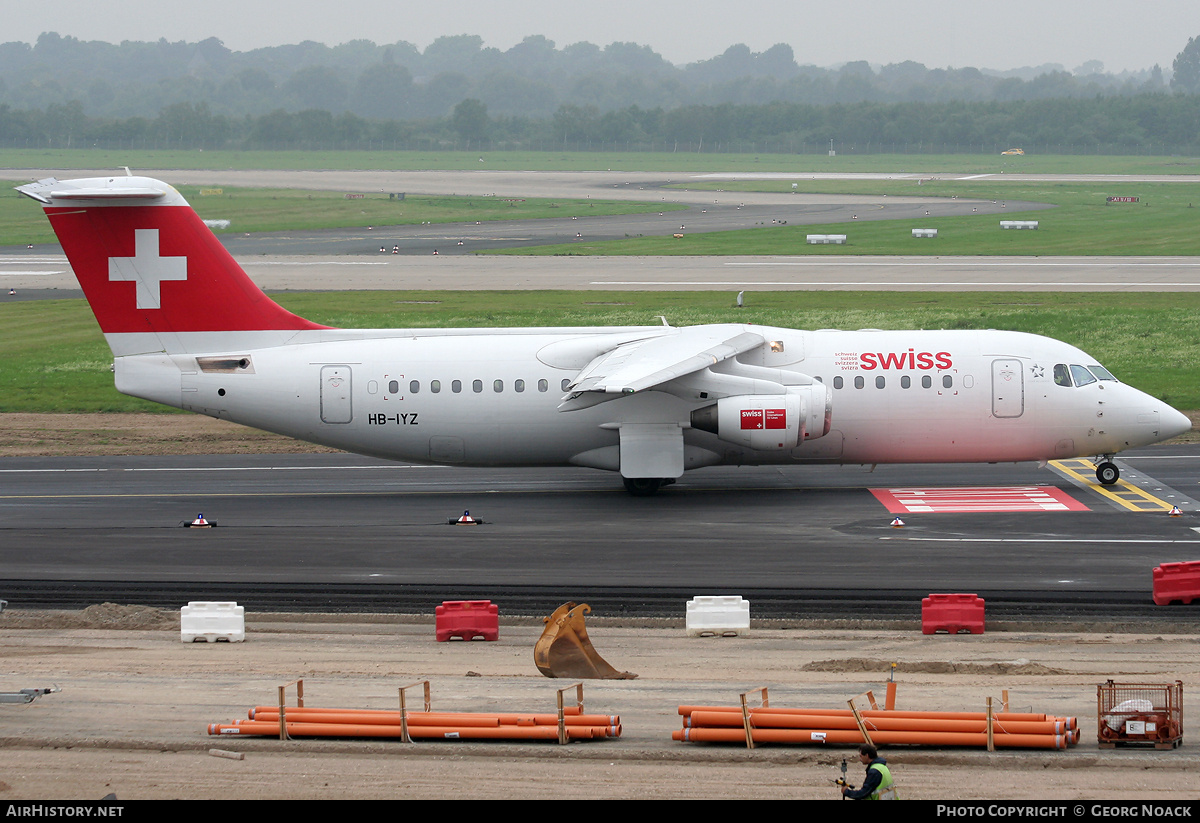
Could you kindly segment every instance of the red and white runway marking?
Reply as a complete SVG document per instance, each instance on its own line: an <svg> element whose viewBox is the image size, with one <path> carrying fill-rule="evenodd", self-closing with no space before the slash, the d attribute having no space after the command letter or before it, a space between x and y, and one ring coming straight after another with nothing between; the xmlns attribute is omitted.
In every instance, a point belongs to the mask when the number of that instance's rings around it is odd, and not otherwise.
<svg viewBox="0 0 1200 823"><path fill-rule="evenodd" d="M946 488L942 487L907 487L869 490L891 513L993 512L1084 511L1090 510L1057 487L1051 486L1029 485L1023 486L973 487Z"/></svg>

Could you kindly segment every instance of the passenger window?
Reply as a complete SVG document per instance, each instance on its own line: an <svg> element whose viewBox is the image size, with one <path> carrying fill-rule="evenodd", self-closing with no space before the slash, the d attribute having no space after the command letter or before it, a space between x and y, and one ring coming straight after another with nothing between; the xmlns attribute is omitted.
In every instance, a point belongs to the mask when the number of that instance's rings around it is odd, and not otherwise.
<svg viewBox="0 0 1200 823"><path fill-rule="evenodd" d="M473 392L477 393L481 393L483 389L483 384L481 380L477 379L472 382L472 388Z"/></svg>
<svg viewBox="0 0 1200 823"><path fill-rule="evenodd" d="M393 380L388 383L388 394L397 394L399 391L399 385L398 381Z"/></svg>
<svg viewBox="0 0 1200 823"><path fill-rule="evenodd" d="M1096 382L1096 377L1084 367L1080 365L1073 364L1069 367L1076 386L1083 386L1091 383Z"/></svg>
<svg viewBox="0 0 1200 823"><path fill-rule="evenodd" d="M907 374L901 377L900 385L903 389L907 389L911 387L911 379Z"/></svg>
<svg viewBox="0 0 1200 823"><path fill-rule="evenodd" d="M525 380L519 379L514 381L514 391L519 393L524 391L525 387Z"/></svg>
<svg viewBox="0 0 1200 823"><path fill-rule="evenodd" d="M835 376L833 383L834 388L839 390L843 388L844 382L842 376L838 375L840 376Z"/></svg>
<svg viewBox="0 0 1200 823"><path fill-rule="evenodd" d="M1071 387L1072 384L1068 368L1066 364L1055 364L1053 371L1054 381L1056 385L1067 387Z"/></svg>
<svg viewBox="0 0 1200 823"><path fill-rule="evenodd" d="M570 383L570 378L564 378L561 382L561 390L566 391Z"/></svg>
<svg viewBox="0 0 1200 823"><path fill-rule="evenodd" d="M460 393L462 389L462 384L461 380L456 379L452 381L451 386L452 392L456 393Z"/></svg>
<svg viewBox="0 0 1200 823"><path fill-rule="evenodd" d="M923 375L922 378L922 387L927 389L932 387L932 378L928 375Z"/></svg>
<svg viewBox="0 0 1200 823"><path fill-rule="evenodd" d="M886 381L884 376L881 375L876 377L875 381L875 385L877 389L881 389L885 388Z"/></svg>
<svg viewBox="0 0 1200 823"><path fill-rule="evenodd" d="M493 382L493 388L494 392L499 393L503 392L504 387L503 380L498 379Z"/></svg>
<svg viewBox="0 0 1200 823"><path fill-rule="evenodd" d="M545 379L539 379L538 384L538 392L544 392L548 391L548 381Z"/></svg>
<svg viewBox="0 0 1200 823"><path fill-rule="evenodd" d="M865 384L864 378L860 375L855 377L854 381L854 385L856 389L860 389L864 388Z"/></svg>
<svg viewBox="0 0 1200 823"><path fill-rule="evenodd" d="M435 393L439 393L441 388L440 380L432 380L430 384L430 388L431 392Z"/></svg>
<svg viewBox="0 0 1200 823"><path fill-rule="evenodd" d="M415 394L419 392L420 388L419 381L415 380L410 381L409 389L410 393Z"/></svg>
<svg viewBox="0 0 1200 823"><path fill-rule="evenodd" d="M951 375L944 375L942 380L942 384L944 388L951 388L953 384L953 379Z"/></svg>

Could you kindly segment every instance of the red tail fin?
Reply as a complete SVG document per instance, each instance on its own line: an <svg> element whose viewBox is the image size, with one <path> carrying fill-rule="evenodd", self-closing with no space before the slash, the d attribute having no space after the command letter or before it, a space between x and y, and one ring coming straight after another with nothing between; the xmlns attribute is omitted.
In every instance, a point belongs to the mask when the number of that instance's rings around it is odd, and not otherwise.
<svg viewBox="0 0 1200 823"><path fill-rule="evenodd" d="M135 177L116 177L60 181L49 179L17 188L42 204L104 334L318 329L325 328L286 311L259 290L175 188L154 179Z"/></svg>

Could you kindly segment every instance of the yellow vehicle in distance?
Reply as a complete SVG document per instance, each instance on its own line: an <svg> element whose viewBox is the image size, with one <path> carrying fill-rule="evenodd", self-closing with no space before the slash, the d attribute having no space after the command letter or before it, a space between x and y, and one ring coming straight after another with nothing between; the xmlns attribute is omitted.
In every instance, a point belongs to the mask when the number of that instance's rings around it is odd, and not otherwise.
<svg viewBox="0 0 1200 823"><path fill-rule="evenodd" d="M1026 153L1022 149L1018 148L1012 148L1001 152L1001 156L1022 156Z"/></svg>

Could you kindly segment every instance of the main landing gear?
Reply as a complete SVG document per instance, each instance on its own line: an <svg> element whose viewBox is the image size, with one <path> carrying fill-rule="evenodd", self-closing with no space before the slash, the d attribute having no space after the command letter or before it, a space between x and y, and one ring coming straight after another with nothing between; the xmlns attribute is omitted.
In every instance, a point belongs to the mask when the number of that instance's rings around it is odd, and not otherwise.
<svg viewBox="0 0 1200 823"><path fill-rule="evenodd" d="M627 492L634 496L651 496L657 493L660 488L673 484L677 481L673 478L623 478L623 482Z"/></svg>
<svg viewBox="0 0 1200 823"><path fill-rule="evenodd" d="M1120 477L1120 473L1119 469L1111 460L1111 455L1102 455L1103 460L1096 465L1096 476L1098 481L1101 485L1108 486L1116 484Z"/></svg>

